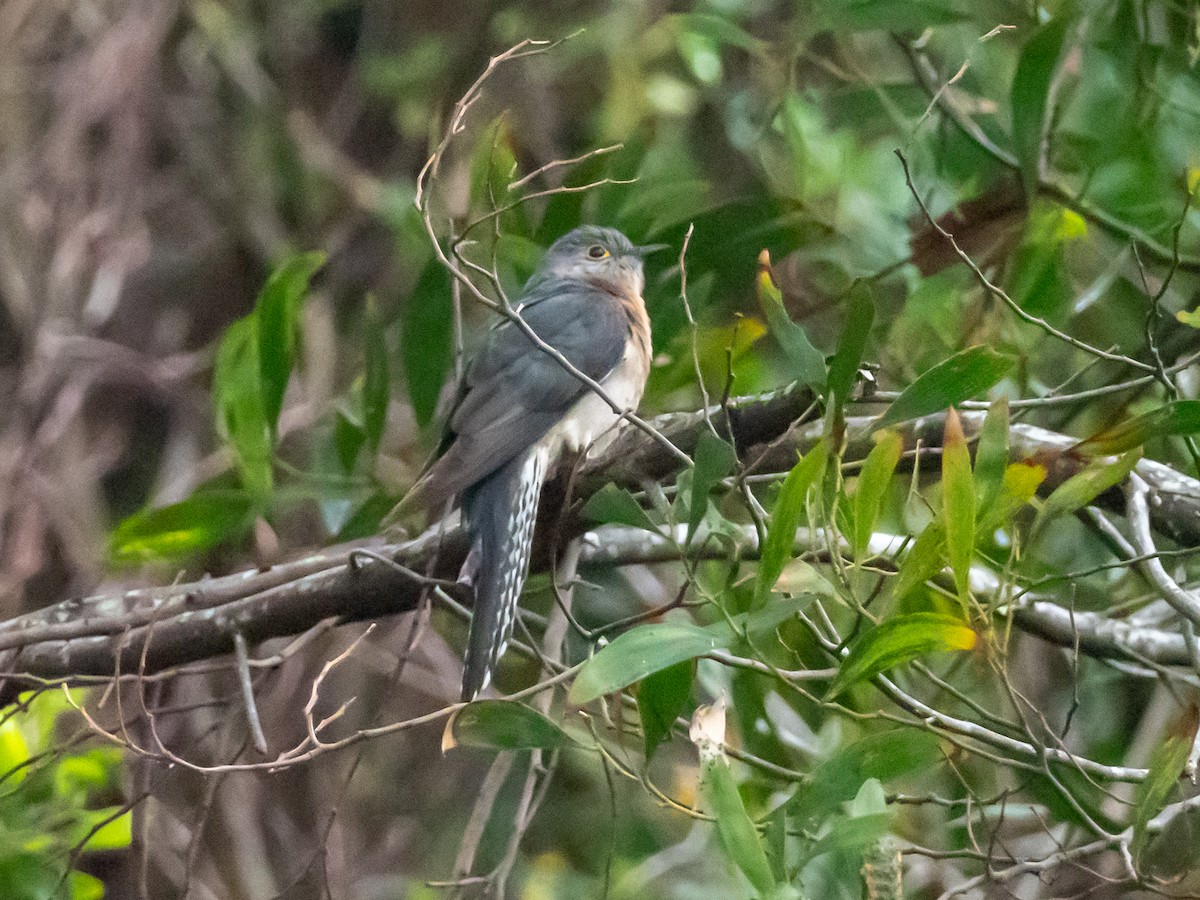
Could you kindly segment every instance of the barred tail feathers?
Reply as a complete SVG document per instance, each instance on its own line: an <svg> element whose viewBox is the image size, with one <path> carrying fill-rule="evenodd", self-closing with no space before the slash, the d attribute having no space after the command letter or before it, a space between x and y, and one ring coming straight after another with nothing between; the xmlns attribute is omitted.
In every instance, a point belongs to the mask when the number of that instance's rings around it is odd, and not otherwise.
<svg viewBox="0 0 1200 900"><path fill-rule="evenodd" d="M462 700L470 701L487 687L511 636L519 597L528 572L537 508L548 460L548 448L536 445L519 455L472 487L464 496L464 509L471 534L475 569L471 576L475 598L464 663Z"/></svg>

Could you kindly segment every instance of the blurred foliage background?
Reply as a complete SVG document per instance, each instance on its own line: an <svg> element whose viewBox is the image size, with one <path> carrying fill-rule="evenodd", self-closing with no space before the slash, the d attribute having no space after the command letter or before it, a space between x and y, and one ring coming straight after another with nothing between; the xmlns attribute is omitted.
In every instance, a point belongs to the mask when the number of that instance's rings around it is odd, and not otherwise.
<svg viewBox="0 0 1200 900"><path fill-rule="evenodd" d="M1200 22L1196 0L752 0L469 3L209 0L7 0L0 9L0 610L4 619L102 589L228 572L371 534L437 443L439 405L456 371L453 289L414 205L418 175L460 98L496 54L526 38L569 40L495 70L438 172L431 219L443 240L470 228L469 257L496 260L499 282L514 295L552 239L585 221L672 246L647 264L656 361L642 411L697 410L703 394L757 394L795 381L795 365L765 321L755 275L759 251L769 250L784 307L824 356L860 324L851 313L856 286L869 286L875 310L864 351L884 399L969 346L986 345L1016 361L987 396L1031 400L1069 392L1075 400L1012 407L1020 421L1081 438L1199 393L1200 216L1190 195L1200 180ZM638 781L589 753L563 750L549 779L526 778L528 752L497 768L493 750L439 751L439 721L272 774L206 774L114 752L48 696L0 725L0 766L32 774L0 778L0 884L6 897L119 897L379 897L503 894L520 897L720 897L762 894L752 852L653 795L650 780L684 806L697 802L701 769L682 734L666 742ZM1131 790L1088 774L969 755L919 729L889 735L879 695L854 687L844 715L778 686L770 675L702 661L678 711L729 697L729 740L766 764L732 766L746 816L765 823L782 804L793 812L765 830L779 896L858 897L902 846L908 896L936 897L978 875L997 841L1018 858L1041 859L1132 823ZM1179 718L1191 685L1014 634L998 673L982 654L934 656L938 702L1006 733L1010 686L1046 718L1025 728L1107 765L1145 766ZM413 718L455 698L463 624L439 612L407 655L408 620L383 622L321 689L327 715L355 696L349 727ZM1137 572L1111 564L1114 548L1086 520L1062 515L1016 552L1008 529L1028 528L1028 511L979 539L979 552L1016 584L1087 570L1044 589L1072 610L1138 609L1155 599ZM1145 889L1192 897L1195 838L1182 815L1172 851L1141 859L1135 877L1112 848L975 886L967 896L1130 896ZM249 757L234 672L152 684L162 740L209 765ZM271 748L294 746L313 679L363 628L326 629L255 682ZM603 590L580 591L576 612L590 626L649 609L676 594L680 567L647 565L586 572ZM916 537L943 505L936 458L920 487L898 474L881 500L880 529ZM1145 428L1145 453L1195 476L1200 460L1181 428ZM799 625L767 657L786 670L830 665ZM475 223L505 201L514 177L584 155L529 182L542 196ZM273 370L256 356L254 335L269 314L289 348ZM895 150L903 152L916 192L979 268L973 273L922 216ZM728 563L690 573L710 595L742 590ZM891 611L956 613L953 601L926 591ZM500 677L505 691L531 683L537 669L516 659ZM490 314L467 301L463 326L468 350ZM694 332L681 302L678 256L689 228L686 267ZM92 699L108 728L126 714L97 690ZM529 605L546 614L553 606L544 582L531 583ZM1170 563L1184 586L1200 577L1185 554ZM464 870L461 848L472 826L484 829ZM1025 320L980 283L979 273L1004 289ZM500 876L434 887L462 871ZM1052 328L1110 355L1106 359L1052 335ZM481 792L493 799L482 822L471 817ZM811 593L821 575L792 572ZM854 615L834 612L847 637Z"/></svg>

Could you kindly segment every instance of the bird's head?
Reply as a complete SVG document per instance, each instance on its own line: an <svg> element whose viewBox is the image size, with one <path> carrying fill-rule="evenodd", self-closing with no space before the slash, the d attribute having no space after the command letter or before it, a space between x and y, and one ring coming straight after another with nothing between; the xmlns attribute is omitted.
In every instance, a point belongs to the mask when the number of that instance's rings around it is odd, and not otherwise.
<svg viewBox="0 0 1200 900"><path fill-rule="evenodd" d="M643 265L642 261L645 254L667 246L663 245L636 246L617 229L586 225L575 228L560 238L549 248L538 270L537 275L587 280L621 293L641 294L644 286Z"/></svg>

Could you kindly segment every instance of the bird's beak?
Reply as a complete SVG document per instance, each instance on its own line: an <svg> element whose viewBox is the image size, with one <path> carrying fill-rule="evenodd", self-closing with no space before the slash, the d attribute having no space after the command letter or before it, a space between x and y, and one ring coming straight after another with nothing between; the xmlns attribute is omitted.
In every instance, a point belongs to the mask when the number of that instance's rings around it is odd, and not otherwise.
<svg viewBox="0 0 1200 900"><path fill-rule="evenodd" d="M640 257L644 257L649 254L670 248L670 245L665 243L658 243L654 244L640 245L634 247L634 253Z"/></svg>

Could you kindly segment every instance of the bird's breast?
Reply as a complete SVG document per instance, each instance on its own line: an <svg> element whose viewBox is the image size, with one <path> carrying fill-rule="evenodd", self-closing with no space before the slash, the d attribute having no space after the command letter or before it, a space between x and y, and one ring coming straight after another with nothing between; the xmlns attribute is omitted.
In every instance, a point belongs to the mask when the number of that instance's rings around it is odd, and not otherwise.
<svg viewBox="0 0 1200 900"><path fill-rule="evenodd" d="M635 411L644 392L651 362L649 323L642 301L638 297L636 307L630 303L626 310L630 320L630 328L626 338L624 352L617 366L599 383L609 398L622 410ZM596 453L614 436L620 416L604 398L589 390L575 403L564 417L542 440L553 457L564 451L578 453L590 447Z"/></svg>

